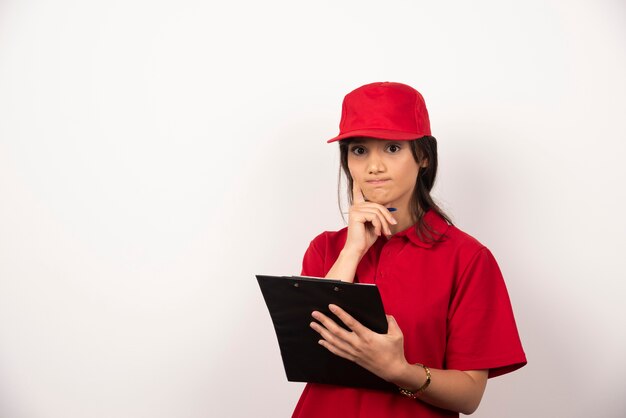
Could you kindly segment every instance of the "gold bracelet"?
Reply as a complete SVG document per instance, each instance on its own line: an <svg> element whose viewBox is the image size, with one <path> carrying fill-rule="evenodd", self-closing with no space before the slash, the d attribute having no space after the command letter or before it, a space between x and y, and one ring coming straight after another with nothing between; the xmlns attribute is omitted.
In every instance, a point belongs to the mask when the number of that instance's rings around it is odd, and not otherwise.
<svg viewBox="0 0 626 418"><path fill-rule="evenodd" d="M425 370L426 376L426 382L419 388L415 392L404 388L398 388L401 394L408 397L412 399L416 399L421 393L425 391L430 384L431 380L431 374L429 368L424 365L419 363L415 363L415 365L420 366Z"/></svg>

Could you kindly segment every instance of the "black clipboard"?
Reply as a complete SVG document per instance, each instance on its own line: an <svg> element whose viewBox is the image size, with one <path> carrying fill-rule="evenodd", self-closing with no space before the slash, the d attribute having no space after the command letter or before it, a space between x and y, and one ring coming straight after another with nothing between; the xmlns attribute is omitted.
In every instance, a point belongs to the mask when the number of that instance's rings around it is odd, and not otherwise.
<svg viewBox="0 0 626 418"><path fill-rule="evenodd" d="M339 324L344 325L327 309L330 303L338 305L366 327L378 333L387 333L387 322L381 298L377 286L369 284L356 284L334 280L299 276L274 276L256 275L262 293L269 311L276 333L286 374L289 381L318 383L383 390L397 391L396 386L375 375L353 362L335 355L317 343L320 335L310 328L311 314L315 309L330 317Z"/></svg>

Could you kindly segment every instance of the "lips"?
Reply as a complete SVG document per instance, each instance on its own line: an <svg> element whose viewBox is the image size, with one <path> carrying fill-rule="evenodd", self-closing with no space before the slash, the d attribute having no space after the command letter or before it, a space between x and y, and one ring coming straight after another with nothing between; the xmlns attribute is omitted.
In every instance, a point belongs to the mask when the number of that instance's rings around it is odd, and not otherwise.
<svg viewBox="0 0 626 418"><path fill-rule="evenodd" d="M379 185L383 185L390 181L390 179L373 179L371 180L366 180L366 182L367 184L375 186Z"/></svg>

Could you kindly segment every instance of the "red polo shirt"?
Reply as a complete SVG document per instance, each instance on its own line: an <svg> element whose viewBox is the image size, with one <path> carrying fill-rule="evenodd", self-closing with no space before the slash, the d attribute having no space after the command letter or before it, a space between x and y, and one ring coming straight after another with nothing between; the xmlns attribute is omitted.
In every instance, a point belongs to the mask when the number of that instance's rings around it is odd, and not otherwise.
<svg viewBox="0 0 626 418"><path fill-rule="evenodd" d="M424 218L443 238L430 244L419 239L413 226L388 239L380 237L369 250L358 265L355 282L374 283L379 287L386 313L394 316L403 333L406 360L411 363L421 363L433 368L465 370L489 369L489 378L516 370L527 363L518 334L509 298L502 275L495 259L489 250L474 238L451 225L433 211L428 211ZM455 417L457 413L436 408L420 401L414 401L397 393L315 384L307 384L293 414L293 418L353 418ZM347 239L347 227L337 232L323 232L312 241L304 257L302 275L324 277L335 262Z"/></svg>

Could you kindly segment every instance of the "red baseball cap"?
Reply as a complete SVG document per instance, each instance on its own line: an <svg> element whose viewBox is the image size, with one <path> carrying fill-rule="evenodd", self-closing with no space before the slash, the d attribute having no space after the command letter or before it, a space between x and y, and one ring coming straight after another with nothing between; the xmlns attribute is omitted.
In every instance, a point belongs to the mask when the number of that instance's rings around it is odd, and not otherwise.
<svg viewBox="0 0 626 418"><path fill-rule="evenodd" d="M376 82L359 87L346 95L343 101L339 135L327 141L329 143L352 137L367 137L391 140L413 140L424 136L431 135L429 117L423 97L418 91L407 85L394 82Z"/></svg>

